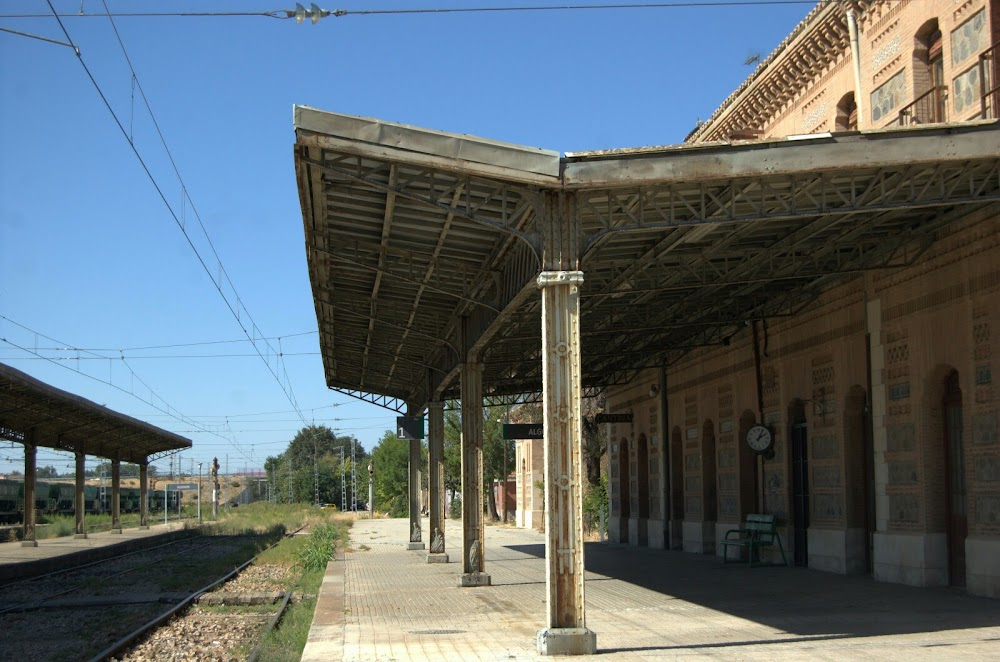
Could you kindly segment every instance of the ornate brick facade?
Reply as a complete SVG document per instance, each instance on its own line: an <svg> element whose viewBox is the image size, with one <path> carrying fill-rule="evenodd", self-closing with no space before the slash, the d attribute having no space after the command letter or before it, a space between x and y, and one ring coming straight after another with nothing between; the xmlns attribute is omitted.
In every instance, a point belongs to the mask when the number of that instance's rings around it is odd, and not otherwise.
<svg viewBox="0 0 1000 662"><path fill-rule="evenodd" d="M922 585L963 585L976 594L1000 597L1000 405L993 386L1000 318L1000 216L996 209L955 220L911 267L860 274L827 290L816 304L792 317L757 321L759 366L750 327L727 346L695 350L666 371L665 416L635 416L631 425L616 425L610 438L612 540L721 554L717 540L752 511L777 515L786 544L797 564L840 573L869 573L879 580ZM850 130L870 131L937 121L961 122L981 119L982 109L997 110L980 99L981 55L1000 40L1000 6L988 0L925 2L853 2L859 30L860 88L856 82L845 5L819 4L708 121L693 132L689 142L782 137L795 134ZM608 411L648 412L655 405L650 388L662 378L651 370L635 383L608 391ZM773 429L774 456L759 459L744 444L745 431L760 420ZM638 462L639 437L668 440L667 445ZM641 540L628 531L662 531L662 539ZM642 481L649 485L642 497L656 508L638 502Z"/></svg>

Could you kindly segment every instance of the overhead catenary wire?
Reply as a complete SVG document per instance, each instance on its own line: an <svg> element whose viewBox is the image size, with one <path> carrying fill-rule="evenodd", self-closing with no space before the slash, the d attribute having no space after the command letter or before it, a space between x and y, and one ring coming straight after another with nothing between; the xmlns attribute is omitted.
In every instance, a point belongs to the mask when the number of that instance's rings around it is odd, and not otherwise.
<svg viewBox="0 0 1000 662"><path fill-rule="evenodd" d="M168 354L160 355L135 355L115 357L103 356L76 357L72 356L59 356L49 357L45 356L29 357L0 357L0 360L40 360L63 361L125 359L133 360L144 359L205 359L228 358L239 358L258 357L256 353L250 354L216 354L172 355ZM297 356L319 356L322 352L294 352L290 353L279 353L280 357ZM67 351L80 351L68 348Z"/></svg>
<svg viewBox="0 0 1000 662"><path fill-rule="evenodd" d="M643 3L566 4L558 5L501 5L489 7L435 7L400 9L372 9L360 10L338 9L328 10L331 17L395 15L427 15L520 12L556 12L675 9L753 7L839 4L843 0L709 0L702 2L695 0ZM263 17L283 20L295 18L295 11L283 9L259 12L113 12L110 16L124 18L232 18ZM87 12L58 14L64 18L101 18L110 14ZM0 14L0 18L45 18L47 14L22 13L18 14ZM905 0L886 0L890 2L901 2Z"/></svg>
<svg viewBox="0 0 1000 662"><path fill-rule="evenodd" d="M273 353L282 373L286 376L286 383L282 383L279 373L257 345L257 340L265 338L264 334L258 333L259 327L243 304L207 232L195 205L187 192L187 188L171 153L119 34L110 11L104 2L105 15L111 23L138 90L180 184L182 194L181 205L188 200L214 256L220 273L218 280L214 275L161 186L107 98L103 90L84 60L79 48L75 44L58 13L53 6L51 0L46 0L52 14L58 23L67 41L71 44L80 64L130 147L163 203L225 304L284 393L292 406L300 415L304 424L306 420L301 413L281 358L267 340L263 341L269 353ZM223 289L223 274L235 297L235 307ZM241 307L249 324L245 324L239 313Z"/></svg>
<svg viewBox="0 0 1000 662"><path fill-rule="evenodd" d="M35 348L41 351L71 351L114 352L143 351L158 349L164 349L183 348L224 344L231 344L251 342L247 337L238 339L209 341L128 347L61 347L41 347ZM319 334L317 330L261 338L268 340L278 340L309 335Z"/></svg>
<svg viewBox="0 0 1000 662"><path fill-rule="evenodd" d="M229 442L237 452L246 457L245 453L235 441L235 436L227 438L217 432L210 430L206 423L201 423L189 417L185 416L162 397L122 358L121 362L129 372L133 380L137 380L151 394L148 400L136 393L134 387L126 389L114 383L112 379L104 380L95 376L74 368L69 363L48 359L52 364L71 371L127 394L169 417L191 427L197 428L200 432L212 435ZM1 319L34 335L55 343L66 344L61 341L31 328L4 315L0 314ZM1 341L23 352L44 358L33 349L13 341L5 337L0 337ZM114 360L114 357L105 357L104 360ZM162 405L156 404L157 399Z"/></svg>

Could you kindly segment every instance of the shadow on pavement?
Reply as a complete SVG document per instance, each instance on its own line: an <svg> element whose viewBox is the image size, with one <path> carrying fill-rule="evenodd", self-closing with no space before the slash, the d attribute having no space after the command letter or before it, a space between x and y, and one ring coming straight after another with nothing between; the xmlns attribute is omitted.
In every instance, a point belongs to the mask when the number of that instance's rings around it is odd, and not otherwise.
<svg viewBox="0 0 1000 662"><path fill-rule="evenodd" d="M921 588L878 582L867 576L847 576L794 567L751 567L737 563L723 564L720 558L675 551L653 550L606 543L586 543L585 560L589 583L592 573L626 582L673 599L678 599L772 627L781 632L808 638L826 639L942 631L982 627L1000 626L1000 601L966 595L964 589L942 588ZM510 550L542 558L545 553L544 544L507 546ZM760 642L739 642L733 645L782 642L781 637Z"/></svg>

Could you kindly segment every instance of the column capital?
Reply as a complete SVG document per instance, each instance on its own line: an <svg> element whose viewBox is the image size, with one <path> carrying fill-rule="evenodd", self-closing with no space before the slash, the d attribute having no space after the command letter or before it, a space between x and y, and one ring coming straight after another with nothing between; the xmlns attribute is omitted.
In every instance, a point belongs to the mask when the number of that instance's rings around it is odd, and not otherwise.
<svg viewBox="0 0 1000 662"><path fill-rule="evenodd" d="M538 288L544 288L549 286L560 285L581 284L584 280L584 273L581 271L543 271L538 275L537 282Z"/></svg>

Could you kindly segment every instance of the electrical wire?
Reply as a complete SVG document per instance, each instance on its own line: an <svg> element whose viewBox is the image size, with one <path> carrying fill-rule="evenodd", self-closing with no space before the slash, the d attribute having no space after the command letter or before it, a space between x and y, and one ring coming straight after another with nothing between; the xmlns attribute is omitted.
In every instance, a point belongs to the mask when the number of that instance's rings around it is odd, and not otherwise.
<svg viewBox="0 0 1000 662"><path fill-rule="evenodd" d="M106 381L95 376L74 368L64 362L48 359L50 363L71 371L130 395L138 400L164 414L189 426L197 428L201 432L213 435L228 442L242 455L246 456L243 450L235 441L235 437L227 438L209 429L207 423L201 423L183 415L154 390L146 381L142 379L123 358L122 363L130 373L133 379L136 380L150 392L149 401L135 393L134 388L126 389L116 384L110 379ZM60 340L53 338L28 327L10 318L0 314L0 318L28 332L53 342L63 344ZM0 337L1 341L22 351L42 358L46 358L30 348L21 345L5 337ZM157 405L153 399L158 399L164 406ZM101 357L111 362L115 357Z"/></svg>
<svg viewBox="0 0 1000 662"><path fill-rule="evenodd" d="M299 409L285 365L280 353L276 353L276 362L285 376L285 384L283 385L279 376L271 367L269 359L264 357L250 333L243 324L239 314L240 298L232 281L228 274L194 203L187 192L187 188L143 89L108 6L106 0L101 2L132 75L132 79L137 87L176 176L181 186L181 197L182 213L185 198L189 202L204 236L206 239L220 271L219 281L222 281L223 274L233 293L236 303L236 310L223 291L221 282L217 282L189 237L183 222L177 223L221 296L256 351L285 393L294 409ZM243 310L255 332L260 329L244 305ZM274 351L269 342L264 338L264 343L270 352ZM138 156L131 138L130 143ZM303 416L301 422L306 423ZM51 0L48 1L51 9Z"/></svg>
<svg viewBox="0 0 1000 662"><path fill-rule="evenodd" d="M330 10L329 14L335 17L353 16L488 13L519 12L543 12L609 10L635 10L745 7L814 5L839 3L843 0L710 0L705 2L689 1L637 3L574 4L562 5L473 7L351 10L340 9ZM118 12L110 14L90 13L62 14L57 16L68 18L91 18L108 16L130 18L190 17L194 18L215 17L266 17L285 20L295 17L295 12L288 10L274 10L265 12ZM46 14L0 14L0 18L45 18ZM901 2L904 0L887 0L891 2Z"/></svg>
<svg viewBox="0 0 1000 662"><path fill-rule="evenodd" d="M48 360L57 361L127 359L131 360L144 359L202 359L258 357L257 353L251 354L207 354L185 355L136 355L115 357L101 356L82 357L64 356L48 357L44 356L32 357L0 357L0 360ZM319 356L322 352L294 352L292 353L280 353L276 356L286 357L291 356ZM67 348L67 351L82 351L71 348Z"/></svg>
<svg viewBox="0 0 1000 662"><path fill-rule="evenodd" d="M113 348L54 347L34 348L41 351L68 351L117 352L140 351L159 349L185 348L190 347L251 342L246 338L227 340L207 341L188 343L179 343L160 345ZM308 335L319 334L317 330L277 336L271 336L263 339L270 340L278 340Z"/></svg>
<svg viewBox="0 0 1000 662"><path fill-rule="evenodd" d="M162 188L108 100L103 90L84 60L80 51L71 38L60 16L53 7L51 0L46 0L51 12L77 56L79 62L140 164L171 216L231 313L278 384L295 410L300 411L289 381L284 385L276 370L257 345L256 339L265 337L245 306L241 304L240 298L219 257L196 208L191 200L186 187L148 101L110 13L105 2L106 16L111 22L133 77L181 186L182 196L181 204L188 200L215 257L220 273L217 281L174 208L167 198ZM222 289L222 273L233 292L236 302L235 307ZM253 333L247 329L238 311L242 307ZM263 341L270 354L274 351L269 342ZM275 352L276 363L284 363ZM281 368L287 379L287 370ZM302 415L302 423L306 422Z"/></svg>

